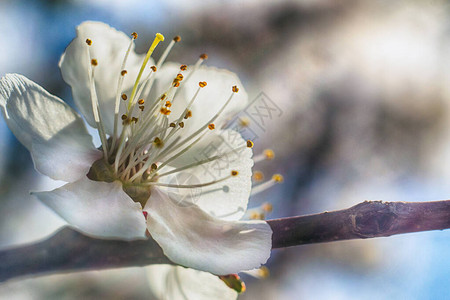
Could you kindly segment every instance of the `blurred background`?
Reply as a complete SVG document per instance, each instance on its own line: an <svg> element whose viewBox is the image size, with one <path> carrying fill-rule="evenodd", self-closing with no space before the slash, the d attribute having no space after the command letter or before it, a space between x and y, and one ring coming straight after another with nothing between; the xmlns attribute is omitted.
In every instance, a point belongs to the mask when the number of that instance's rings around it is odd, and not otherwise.
<svg viewBox="0 0 450 300"><path fill-rule="evenodd" d="M75 34L75 26L86 20L99 20L127 33L138 32L137 51L145 52L155 33L160 32L168 36L181 35L182 41L171 53L169 60L192 65L203 51L209 54L208 65L226 68L238 74L252 99L265 103L264 118L257 118L248 126L255 141L255 155L269 147L275 151L275 160L259 162L253 170L260 170L268 177L277 172L284 174L285 182L253 197L249 205L256 208L267 201L275 206L269 218L315 213L345 208L365 200L406 201L426 201L448 199L450 192L450 3L438 0L408 1L343 1L331 0L265 1L211 0L207 1L73 0L0 0L0 76L6 73L22 73L72 105L70 89L62 80L58 65L59 57ZM450 231L417 233L370 240L360 240L303 246L274 251L267 265L272 275L262 281L245 276L247 291L238 299L448 299L450 292ZM30 195L29 190L50 190L62 184L49 180L35 171L29 154L0 120L0 247L4 248L44 238L65 223ZM97 271L14 280L0 285L0 297L11 299L152 299L145 272L141 267L106 271ZM163 53L160 47L154 57Z"/></svg>

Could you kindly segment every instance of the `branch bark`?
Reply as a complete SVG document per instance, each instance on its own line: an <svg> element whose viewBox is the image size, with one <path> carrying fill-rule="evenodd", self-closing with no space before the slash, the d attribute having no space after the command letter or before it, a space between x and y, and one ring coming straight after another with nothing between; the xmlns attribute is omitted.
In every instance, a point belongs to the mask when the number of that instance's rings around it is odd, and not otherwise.
<svg viewBox="0 0 450 300"><path fill-rule="evenodd" d="M450 200L429 202L395 202L367 201L354 206L348 209L311 215L277 219L268 221L273 231L273 248L281 248L305 244L327 242L352 239L360 239L391 236L397 234L433 230L441 230L450 228ZM153 239L127 242L123 241L99 239L87 236L69 227L65 227L45 240L32 244L0 251L0 282L21 276L47 274L51 273L136 266L143 266L151 264L173 264L168 258L164 256L163 251Z"/></svg>

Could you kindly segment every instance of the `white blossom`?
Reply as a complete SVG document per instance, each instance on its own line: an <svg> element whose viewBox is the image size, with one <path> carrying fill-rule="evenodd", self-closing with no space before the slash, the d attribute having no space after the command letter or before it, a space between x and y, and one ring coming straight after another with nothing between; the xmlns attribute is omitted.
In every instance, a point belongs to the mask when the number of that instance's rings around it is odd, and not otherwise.
<svg viewBox="0 0 450 300"><path fill-rule="evenodd" d="M229 71L203 66L204 56L193 66L162 62L179 38L172 41L157 64L151 58L152 50L165 38L158 33L146 56L134 53L135 35L131 38L105 24L97 22L86 22L77 27L77 36L67 48L59 61L63 78L71 87L75 103L89 125L98 129L102 146L96 149L80 115L61 100L23 76L9 73L0 80L0 105L8 126L20 141L30 152L37 170L53 179L68 182L63 186L52 191L34 193L39 199L73 226L90 235L130 240L144 238L149 235L158 242L169 259L180 265L220 275L230 274L259 267L270 255L272 231L267 223L259 220L241 221L246 211L251 188L252 146L237 133L225 126L228 120L247 105L247 96L237 76ZM221 167L217 168L218 162L225 162ZM181 183L180 178L188 178Z"/></svg>

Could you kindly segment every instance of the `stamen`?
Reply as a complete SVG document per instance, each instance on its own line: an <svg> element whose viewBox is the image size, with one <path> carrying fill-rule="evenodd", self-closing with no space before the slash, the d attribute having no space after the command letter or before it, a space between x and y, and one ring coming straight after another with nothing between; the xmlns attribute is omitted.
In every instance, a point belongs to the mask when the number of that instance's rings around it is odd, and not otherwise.
<svg viewBox="0 0 450 300"><path fill-rule="evenodd" d="M91 59L89 47L92 42L89 38L85 42L89 45L86 48L87 56L90 62L88 65L88 74L90 85L90 90L92 107L94 118L95 123L96 121L97 128L100 138L102 144L102 148L104 153L104 159L107 160L108 158L107 142L106 135L103 125L99 109L99 105L95 85L94 74L95 68L98 64L97 59Z"/></svg>
<svg viewBox="0 0 450 300"><path fill-rule="evenodd" d="M270 272L268 268L266 266L262 266L262 267L248 271L243 271L243 273L247 274L259 279L265 279L269 277L270 276Z"/></svg>
<svg viewBox="0 0 450 300"><path fill-rule="evenodd" d="M215 184L223 181L228 179L233 175L231 175L220 179L204 183L199 184L185 185L173 184L169 184L157 182L146 182L142 184L151 186L152 185L164 187L175 188L196 188L203 187Z"/></svg>
<svg viewBox="0 0 450 300"><path fill-rule="evenodd" d="M177 145L176 149L179 149L181 146L190 141L198 135L204 130L207 128L209 124L213 123L224 110L228 105L231 101L234 95L234 93L232 93L228 100L226 102L216 114L204 125L188 137L186 138ZM163 164L167 164L170 161L174 159L185 152L202 138L202 136L200 136L200 137L173 156L165 161ZM165 149L167 150L164 152L164 156L174 151L174 149L169 149L171 150ZM162 156L163 155L161 152L160 156ZM193 100L191 100L192 104ZM194 98L192 99L195 99L195 95Z"/></svg>
<svg viewBox="0 0 450 300"><path fill-rule="evenodd" d="M233 153L236 153L245 148L239 147L230 151L220 155L216 155L203 160L197 161L197 162L186 165L158 175L159 178L175 173L188 169L196 167L204 164L210 162L220 159L221 159ZM232 171L232 176L236 176L238 175L238 171ZM160 169L163 167L161 165Z"/></svg>
<svg viewBox="0 0 450 300"><path fill-rule="evenodd" d="M284 180L282 175L280 174L274 174L272 177L272 179L267 181L252 188L251 195L252 196L264 191L278 183L280 183Z"/></svg>
<svg viewBox="0 0 450 300"><path fill-rule="evenodd" d="M250 124L250 120L247 118L240 118L239 121L239 125L242 127L248 127Z"/></svg>
<svg viewBox="0 0 450 300"><path fill-rule="evenodd" d="M121 96L122 100L126 101L127 99L127 95L126 94L122 94Z"/></svg>
<svg viewBox="0 0 450 300"><path fill-rule="evenodd" d="M272 176L272 180L276 181L274 182L280 183L284 181L284 179L282 175L280 174L275 174Z"/></svg>
<svg viewBox="0 0 450 300"><path fill-rule="evenodd" d="M156 67L159 69L162 65L166 59L168 55L171 51L174 45L181 40L181 37L179 36L175 36L169 44L158 61Z"/></svg>
<svg viewBox="0 0 450 300"><path fill-rule="evenodd" d="M268 203L264 203L262 206L262 208L265 212L269 213L272 212L273 208L273 205L272 204L267 202Z"/></svg>
<svg viewBox="0 0 450 300"><path fill-rule="evenodd" d="M120 107L120 95L122 91L123 82L124 80L124 76L128 73L125 69L126 63L134 43L134 41L137 37L137 33L133 32L132 35L133 38L131 39L123 60L122 62L120 76L118 77L118 81L116 95L114 113L114 121L113 138L111 146L113 150L114 148L115 150L116 145L118 126L118 119Z"/></svg>
<svg viewBox="0 0 450 300"><path fill-rule="evenodd" d="M186 81L190 78L205 60L207 60L208 56L208 55L204 53L202 54L201 54L198 60L195 64L192 71L189 73L186 79Z"/></svg>
<svg viewBox="0 0 450 300"><path fill-rule="evenodd" d="M264 178L264 174L260 171L255 171L253 175L253 179L256 181L262 181Z"/></svg>
<svg viewBox="0 0 450 300"><path fill-rule="evenodd" d="M254 144L251 140L247 140L247 147L249 148L253 148Z"/></svg>
<svg viewBox="0 0 450 300"><path fill-rule="evenodd" d="M250 218L252 220L264 220L265 218L265 214L263 213L259 213L255 211L251 212L249 219Z"/></svg>
<svg viewBox="0 0 450 300"><path fill-rule="evenodd" d="M265 149L262 154L255 156L253 159L255 163L265 160L270 160L274 159L275 155L274 151L270 149Z"/></svg>
<svg viewBox="0 0 450 300"><path fill-rule="evenodd" d="M212 123L208 125L208 127L210 130L214 130L215 129L215 125Z"/></svg>

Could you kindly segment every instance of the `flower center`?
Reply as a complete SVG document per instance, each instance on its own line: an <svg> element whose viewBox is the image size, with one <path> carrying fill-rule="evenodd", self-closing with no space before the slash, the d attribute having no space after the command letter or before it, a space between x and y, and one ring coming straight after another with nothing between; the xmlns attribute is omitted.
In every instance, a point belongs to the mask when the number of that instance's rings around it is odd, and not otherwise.
<svg viewBox="0 0 450 300"><path fill-rule="evenodd" d="M207 88L207 81L199 82L196 92L185 107L181 107L179 115L171 115L173 106L184 105L175 101L177 93L185 84L191 84L190 79L192 75L207 58L207 54L202 54L187 76L183 74L187 69L187 65L181 65L179 71L175 74L171 83L162 94L151 100L149 95L155 79L155 74L166 58L174 44L180 41L179 37L174 38L156 65L146 69L149 60L158 43L165 39L161 34L157 34L147 53L137 76L130 95L125 94L122 87L124 78L128 73L126 69L126 62L137 34L133 33L131 41L123 61L121 70L118 75L116 98L114 110L114 130L113 135L108 137L105 132L95 86L95 68L102 63L101 58L91 58L89 47L96 41L86 40L89 63L89 74L91 97L94 117L102 144L101 148L104 154L102 159L94 163L87 176L93 180L111 182L117 180L122 181L124 191L135 201L144 205L150 195L152 187L181 188L195 188L211 185L225 180L233 176L238 176L239 172L234 170L227 176L208 182L186 185L165 183L158 180L163 177L172 175L222 158L237 150L247 147L251 148L254 144L250 141L239 147L228 152L216 155L176 168L170 167L170 163L184 154L193 147L212 130L216 130L215 122L232 100L235 93L239 91L237 86L231 87L231 94L216 114L191 134L183 134L183 129L189 125L191 118L195 118L191 110L192 106L202 89ZM119 117L120 106L125 112Z"/></svg>

